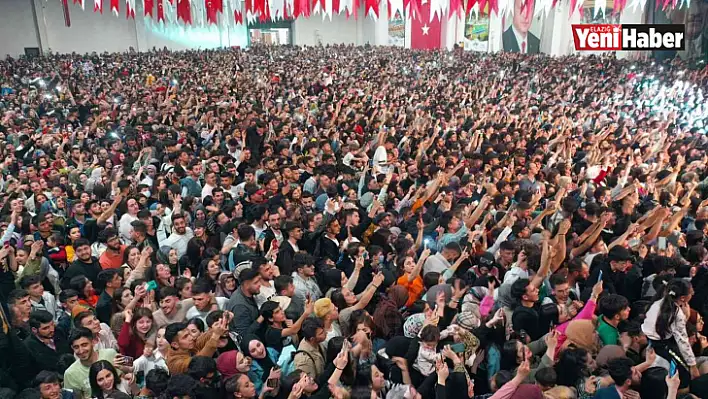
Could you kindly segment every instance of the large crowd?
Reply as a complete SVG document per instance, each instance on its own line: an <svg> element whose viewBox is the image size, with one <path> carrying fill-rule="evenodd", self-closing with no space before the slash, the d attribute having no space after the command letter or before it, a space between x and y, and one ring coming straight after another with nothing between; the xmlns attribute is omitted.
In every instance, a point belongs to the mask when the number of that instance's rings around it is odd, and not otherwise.
<svg viewBox="0 0 708 399"><path fill-rule="evenodd" d="M708 398L708 343L704 319L708 314L708 136L708 69L674 60L662 62L618 60L610 56L558 57L341 46L299 48L286 46L205 51L51 55L0 61L0 325L0 398L65 399L350 398L354 399L553 398Z"/></svg>

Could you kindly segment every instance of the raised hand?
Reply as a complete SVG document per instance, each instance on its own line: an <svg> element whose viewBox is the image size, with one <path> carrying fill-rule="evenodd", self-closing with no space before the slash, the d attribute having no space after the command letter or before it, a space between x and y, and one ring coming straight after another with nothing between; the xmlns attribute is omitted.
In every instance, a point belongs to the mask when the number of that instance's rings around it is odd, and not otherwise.
<svg viewBox="0 0 708 399"><path fill-rule="evenodd" d="M348 352L340 351L339 353L334 360L333 363L337 369L342 370L346 367L348 363L348 359L349 355Z"/></svg>
<svg viewBox="0 0 708 399"><path fill-rule="evenodd" d="M382 272L378 272L373 278L372 284L373 283L375 286L380 287L383 282L385 277L384 276Z"/></svg>
<svg viewBox="0 0 708 399"><path fill-rule="evenodd" d="M603 290L603 280L599 281L593 286L592 292L592 296L597 299L602 292Z"/></svg>
<svg viewBox="0 0 708 399"><path fill-rule="evenodd" d="M223 336L228 330L228 318L222 316L219 320L212 325L211 329L214 336L219 337Z"/></svg>
<svg viewBox="0 0 708 399"><path fill-rule="evenodd" d="M529 361L528 359L523 361L522 361L517 370L517 375L521 377L524 381L527 378L530 373L531 370Z"/></svg>
<svg viewBox="0 0 708 399"><path fill-rule="evenodd" d="M311 315L314 311L314 300L313 302L310 298L306 299L305 309L304 313L308 315Z"/></svg>
<svg viewBox="0 0 708 399"><path fill-rule="evenodd" d="M438 380L442 381L446 381L449 375L449 369L446 363L440 358L439 357L436 361L436 365L435 365L437 373L438 379Z"/></svg>
<svg viewBox="0 0 708 399"><path fill-rule="evenodd" d="M426 259L430 256L431 252L432 251L428 248L426 248L421 254L420 259Z"/></svg>

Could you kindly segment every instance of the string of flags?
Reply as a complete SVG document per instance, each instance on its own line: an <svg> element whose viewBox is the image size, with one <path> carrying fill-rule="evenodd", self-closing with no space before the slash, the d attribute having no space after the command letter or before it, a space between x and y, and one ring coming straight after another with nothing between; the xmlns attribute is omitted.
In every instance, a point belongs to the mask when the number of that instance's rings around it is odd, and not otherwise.
<svg viewBox="0 0 708 399"><path fill-rule="evenodd" d="M429 18L431 22L436 19L478 16L482 9L497 15L511 15L514 11L514 0L385 0L386 4L382 5L383 0L142 0L143 16L164 24L181 23L185 25L214 25L231 22L237 24L286 20L316 16L331 20L335 14L357 19L361 2L363 1L364 17L375 19L380 18L380 7L385 6L390 20L398 14L417 20L421 20L421 7L424 5L430 9ZM523 0L522 8L529 6L534 7L533 14L535 18L548 16L561 0ZM125 17L135 19L136 15L136 0L108 0L111 13L117 16L120 14L121 2L124 2ZM630 0L629 6L626 0L615 0L613 13L620 13L628 6L634 12L637 8L646 6L647 0ZM679 8L690 5L690 0L656 0L656 9ZM570 6L569 14L582 13L584 0L569 0ZM605 14L607 0L595 0L593 15ZM103 0L94 0L93 13L103 13ZM73 4L79 4L83 11L85 0L73 0Z"/></svg>

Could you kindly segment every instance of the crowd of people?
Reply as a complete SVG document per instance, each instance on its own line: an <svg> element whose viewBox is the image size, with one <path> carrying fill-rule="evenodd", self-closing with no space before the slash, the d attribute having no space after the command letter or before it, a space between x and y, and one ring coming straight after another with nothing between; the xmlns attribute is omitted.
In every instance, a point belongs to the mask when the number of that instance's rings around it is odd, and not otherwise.
<svg viewBox="0 0 708 399"><path fill-rule="evenodd" d="M708 69L674 60L663 62L619 60L612 56L558 57L341 46L301 48L285 46L201 51L49 55L0 61L0 304L0 397L25 399L226 398L444 399L449 398L708 398L708 343L704 318L708 313L708 178L705 127L708 123Z"/></svg>

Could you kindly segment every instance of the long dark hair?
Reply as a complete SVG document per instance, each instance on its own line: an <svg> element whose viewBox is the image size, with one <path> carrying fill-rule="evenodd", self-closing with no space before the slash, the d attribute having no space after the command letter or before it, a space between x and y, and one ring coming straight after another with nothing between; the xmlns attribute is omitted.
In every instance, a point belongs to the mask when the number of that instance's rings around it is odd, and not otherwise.
<svg viewBox="0 0 708 399"><path fill-rule="evenodd" d="M585 349L579 348L569 348L560 352L558 361L554 367L557 375L556 381L557 385L562 385L571 387L575 387L580 379L589 376L587 365L587 357L588 353Z"/></svg>
<svg viewBox="0 0 708 399"><path fill-rule="evenodd" d="M664 337L669 335L670 327L674 320L679 309L678 306L677 301L680 297L689 295L690 291L690 283L682 279L673 279L668 284L665 290L663 300L656 323L656 330L660 337Z"/></svg>
<svg viewBox="0 0 708 399"><path fill-rule="evenodd" d="M503 343L500 352L500 370L514 371L518 367L520 363L518 357L518 345L521 341L515 339L511 339Z"/></svg>
<svg viewBox="0 0 708 399"><path fill-rule="evenodd" d="M91 365L89 372L89 379L91 390L92 395L98 399L104 399L104 394L101 388L97 382L97 377L99 372L105 370L109 370L113 375L114 380L113 387L114 391L117 385L120 381L118 374L114 366L109 362L105 360L99 360Z"/></svg>
<svg viewBox="0 0 708 399"><path fill-rule="evenodd" d="M142 307L138 307L135 311L130 323L131 327L131 331L132 335L138 339L142 340L144 342L150 334L156 330L156 327L152 313L150 309ZM150 330L145 334L145 340L140 336L137 330L137 322L144 317L148 317L152 322Z"/></svg>

